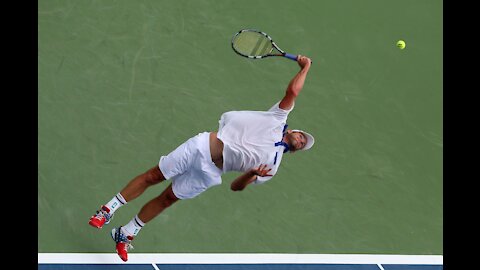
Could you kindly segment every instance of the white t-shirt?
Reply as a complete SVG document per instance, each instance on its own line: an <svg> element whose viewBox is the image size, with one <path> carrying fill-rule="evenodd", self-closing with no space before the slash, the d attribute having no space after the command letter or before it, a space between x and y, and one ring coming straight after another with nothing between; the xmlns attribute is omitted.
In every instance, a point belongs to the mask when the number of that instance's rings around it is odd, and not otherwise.
<svg viewBox="0 0 480 270"><path fill-rule="evenodd" d="M278 107L280 102L278 102L267 111L232 111L222 114L219 124L219 130L216 136L224 143L223 154L223 172L234 171L245 172L253 168L258 168L261 164L266 164L268 168L273 169L269 172L272 176L261 177L259 175L254 183L262 183L270 179L276 173L282 159L284 147L274 145L283 139L283 130L286 124L288 114L292 111L294 106L288 110L284 110Z"/></svg>

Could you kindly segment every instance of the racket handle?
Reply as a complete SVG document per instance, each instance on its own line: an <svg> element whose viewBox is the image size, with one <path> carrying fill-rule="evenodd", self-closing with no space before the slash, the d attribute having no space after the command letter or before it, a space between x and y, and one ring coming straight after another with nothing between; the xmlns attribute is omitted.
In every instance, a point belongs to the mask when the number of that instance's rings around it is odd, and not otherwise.
<svg viewBox="0 0 480 270"><path fill-rule="evenodd" d="M285 57L290 59L294 61L297 61L297 55L289 54L290 53L285 53L284 57L285 55Z"/></svg>

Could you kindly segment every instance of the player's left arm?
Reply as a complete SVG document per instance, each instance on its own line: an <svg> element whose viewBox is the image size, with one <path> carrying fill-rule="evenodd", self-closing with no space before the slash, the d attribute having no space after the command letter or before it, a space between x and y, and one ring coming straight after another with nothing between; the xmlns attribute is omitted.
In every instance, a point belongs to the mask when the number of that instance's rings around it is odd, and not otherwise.
<svg viewBox="0 0 480 270"><path fill-rule="evenodd" d="M249 170L235 179L232 183L230 188L234 191L242 191L247 186L253 182L257 179L257 176L274 176L268 173L272 170L272 168L268 169L266 165L261 165L261 166L257 168L253 168Z"/></svg>
<svg viewBox="0 0 480 270"><path fill-rule="evenodd" d="M284 110L290 110L294 104L295 99L301 91L304 85L305 80L311 65L311 61L308 57L299 55L297 61L301 69L292 79L289 84L287 88L286 93L284 97L280 102L279 107Z"/></svg>

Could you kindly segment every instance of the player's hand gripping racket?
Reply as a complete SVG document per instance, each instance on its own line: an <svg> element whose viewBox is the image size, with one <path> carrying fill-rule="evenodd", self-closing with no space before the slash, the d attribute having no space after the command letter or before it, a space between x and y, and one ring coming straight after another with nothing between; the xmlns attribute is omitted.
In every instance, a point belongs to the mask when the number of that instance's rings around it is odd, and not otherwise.
<svg viewBox="0 0 480 270"><path fill-rule="evenodd" d="M233 36L232 41L232 47L235 52L240 55L248 58L255 59L259 59L271 56L282 56L290 59L297 62L297 55L289 54L280 49L277 44L273 41L271 37L265 33L261 31L252 29L243 29L238 32Z"/></svg>

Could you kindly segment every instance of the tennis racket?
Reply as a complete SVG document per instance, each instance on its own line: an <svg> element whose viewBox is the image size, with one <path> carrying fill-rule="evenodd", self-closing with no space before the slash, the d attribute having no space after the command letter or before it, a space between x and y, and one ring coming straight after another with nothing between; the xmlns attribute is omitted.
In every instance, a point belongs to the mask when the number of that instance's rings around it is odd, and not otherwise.
<svg viewBox="0 0 480 270"><path fill-rule="evenodd" d="M243 29L238 32L233 36L232 41L232 47L235 52L240 55L249 58L254 59L258 59L265 58L271 56L282 56L297 62L297 55L289 54L280 49L276 43L272 39L269 35L261 31L252 29Z"/></svg>

